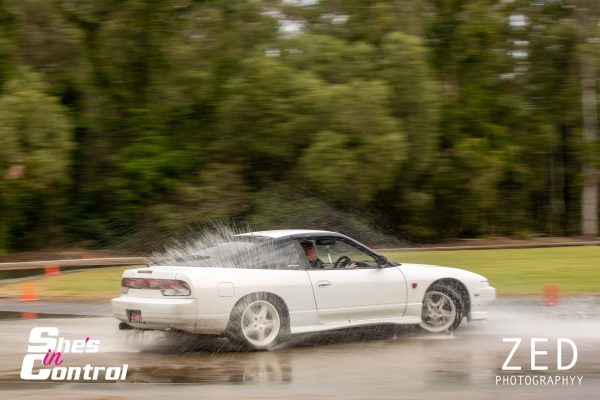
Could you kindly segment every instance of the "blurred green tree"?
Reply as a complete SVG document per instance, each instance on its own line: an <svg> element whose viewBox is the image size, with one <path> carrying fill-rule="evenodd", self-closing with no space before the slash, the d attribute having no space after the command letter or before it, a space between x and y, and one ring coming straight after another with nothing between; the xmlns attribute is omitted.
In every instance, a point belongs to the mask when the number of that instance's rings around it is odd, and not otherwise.
<svg viewBox="0 0 600 400"><path fill-rule="evenodd" d="M36 244L51 242L60 232L60 208L64 201L65 191L69 182L69 166L73 147L71 123L66 109L59 103L58 99L47 94L47 89L40 75L24 69L16 78L8 82L0 99L0 245L0 249L13 248L20 241L37 239ZM41 231L42 238L27 234L30 227L35 227Z"/></svg>
<svg viewBox="0 0 600 400"><path fill-rule="evenodd" d="M320 123L320 129L302 155L299 166L303 180L316 189L342 204L364 204L374 201L378 192L392 185L397 169L406 156L405 137L398 121L389 112L390 91L384 83L379 81L356 81L346 84L334 85L328 89L327 98L328 109Z"/></svg>
<svg viewBox="0 0 600 400"><path fill-rule="evenodd" d="M285 172L293 168L300 155L300 150L306 146L322 124L321 117L329 103L324 102L323 93L326 87L313 74L294 70L275 59L260 56L247 59L243 65L240 74L232 78L226 85L216 113L217 117L215 128L218 134L216 151L223 157L223 161L232 161L244 166L244 173L253 185L260 186L261 182L275 180L286 177Z"/></svg>
<svg viewBox="0 0 600 400"><path fill-rule="evenodd" d="M106 245L158 242L187 225L202 226L214 218L233 217L258 224L297 225L296 210L321 208L347 219L359 214L358 223L336 224L352 231L366 221L390 233L416 240L436 240L454 236L593 233L597 223L598 147L597 94L599 14L594 0L537 1L455 0L392 0L295 2L234 0L173 3L169 0L61 1L46 2L6 0L0 3L0 69L1 175L0 248L36 247L61 238L63 229L69 241ZM331 224L333 220L316 216L310 224ZM290 204L289 192L299 192L298 206Z"/></svg>

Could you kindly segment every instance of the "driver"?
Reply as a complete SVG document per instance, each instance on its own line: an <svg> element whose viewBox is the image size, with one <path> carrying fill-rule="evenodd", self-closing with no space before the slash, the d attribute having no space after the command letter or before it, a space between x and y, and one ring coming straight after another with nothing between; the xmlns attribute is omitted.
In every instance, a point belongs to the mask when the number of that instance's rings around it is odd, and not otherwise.
<svg viewBox="0 0 600 400"><path fill-rule="evenodd" d="M302 241L300 243L310 263L310 267L316 269L320 269L324 268L324 264L317 256L316 249L314 245L311 241Z"/></svg>
<svg viewBox="0 0 600 400"><path fill-rule="evenodd" d="M301 245L310 263L310 267L316 269L320 269L324 268L324 263L318 258L315 246L311 241L306 240L300 242ZM357 267L356 263L352 262L344 267L347 269L352 269Z"/></svg>

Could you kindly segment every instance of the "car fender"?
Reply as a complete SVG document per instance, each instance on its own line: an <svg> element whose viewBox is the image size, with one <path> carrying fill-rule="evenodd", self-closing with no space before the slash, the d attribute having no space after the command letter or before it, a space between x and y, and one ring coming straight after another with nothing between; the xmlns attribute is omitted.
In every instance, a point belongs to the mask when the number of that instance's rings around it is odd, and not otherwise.
<svg viewBox="0 0 600 400"><path fill-rule="evenodd" d="M405 277L407 284L407 303L421 303L424 296L429 287L435 282L444 279L453 279L462 283L466 288L471 299L476 295L481 287L481 282L488 280L484 277L472 272L457 268L439 266L423 264L403 264L398 267Z"/></svg>

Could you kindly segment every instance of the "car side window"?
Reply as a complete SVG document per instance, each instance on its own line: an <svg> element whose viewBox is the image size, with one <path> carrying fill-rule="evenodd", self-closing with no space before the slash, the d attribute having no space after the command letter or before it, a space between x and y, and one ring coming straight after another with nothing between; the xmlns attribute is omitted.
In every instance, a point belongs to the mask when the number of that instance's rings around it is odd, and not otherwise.
<svg viewBox="0 0 600 400"><path fill-rule="evenodd" d="M292 240L286 240L276 244L273 249L274 267L276 269L285 269L290 270L302 269L302 262L300 256L296 247Z"/></svg>
<svg viewBox="0 0 600 400"><path fill-rule="evenodd" d="M378 266L375 257L370 254L343 240L334 238L318 238L314 239L301 241L300 242L304 249L311 269L330 269L337 268L341 269L350 268L374 268Z"/></svg>
<svg viewBox="0 0 600 400"><path fill-rule="evenodd" d="M259 246L237 255L236 263L246 268L259 269L302 270L302 262L296 246L292 240L284 240L282 241L266 241Z"/></svg>
<svg viewBox="0 0 600 400"><path fill-rule="evenodd" d="M322 251L326 254L327 258L331 260L334 265L337 263L337 267L345 267L348 265L354 264L359 268L368 268L377 267L377 262L375 258L369 254L350 244L342 240L335 240L333 245L324 245Z"/></svg>

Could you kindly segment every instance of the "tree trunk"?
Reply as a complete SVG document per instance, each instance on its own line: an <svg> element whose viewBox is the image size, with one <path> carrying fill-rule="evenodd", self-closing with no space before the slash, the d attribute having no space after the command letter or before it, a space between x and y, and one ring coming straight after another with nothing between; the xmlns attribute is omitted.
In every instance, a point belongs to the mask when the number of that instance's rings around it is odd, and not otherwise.
<svg viewBox="0 0 600 400"><path fill-rule="evenodd" d="M588 53L584 51L581 54L580 66L581 72L583 129L583 139L586 147L596 142L598 137L597 118L597 92L593 61ZM584 162L582 174L583 180L583 188L581 200L581 224L582 234L588 236L598 236L598 171L589 157L584 157Z"/></svg>
<svg viewBox="0 0 600 400"><path fill-rule="evenodd" d="M582 38L584 43L580 52L580 64L582 103L583 129L584 153L582 174L583 180L583 187L581 199L581 231L584 236L598 236L598 170L596 166L594 157L589 157L592 153L588 149L593 148L598 139L597 92L595 63L594 54L590 50L590 31L588 13L588 7L578 9L578 17L580 26L583 30Z"/></svg>

